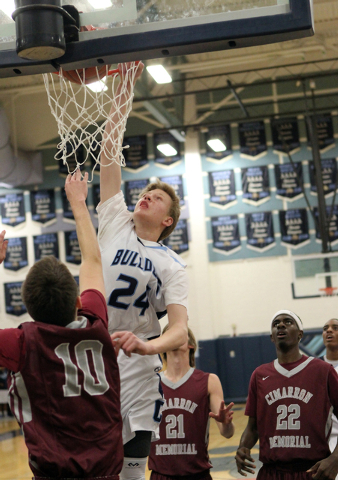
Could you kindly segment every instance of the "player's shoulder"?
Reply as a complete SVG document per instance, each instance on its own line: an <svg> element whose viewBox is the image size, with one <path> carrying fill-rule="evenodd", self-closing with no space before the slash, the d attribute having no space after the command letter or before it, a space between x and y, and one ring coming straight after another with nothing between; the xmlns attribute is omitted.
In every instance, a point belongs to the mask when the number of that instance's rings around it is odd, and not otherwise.
<svg viewBox="0 0 338 480"><path fill-rule="evenodd" d="M195 368L193 373L194 377L199 378L209 378L210 375L212 375L218 378L216 374L211 374Z"/></svg>
<svg viewBox="0 0 338 480"><path fill-rule="evenodd" d="M165 258L170 259L171 263L178 268L185 268L187 265L185 261L176 253L168 247L161 243L160 242L161 248L161 253Z"/></svg>
<svg viewBox="0 0 338 480"><path fill-rule="evenodd" d="M253 377L258 377L262 376L264 377L272 372L274 372L275 371L274 366L274 361L266 363L265 363L255 368L252 374Z"/></svg>

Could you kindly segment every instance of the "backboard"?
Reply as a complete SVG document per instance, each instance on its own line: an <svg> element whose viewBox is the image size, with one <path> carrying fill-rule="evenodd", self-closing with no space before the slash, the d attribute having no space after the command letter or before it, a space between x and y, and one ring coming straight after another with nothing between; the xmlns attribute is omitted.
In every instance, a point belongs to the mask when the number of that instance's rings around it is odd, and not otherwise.
<svg viewBox="0 0 338 480"><path fill-rule="evenodd" d="M284 41L313 35L312 0L64 0L62 5L74 5L80 13L80 26L94 25L98 30L82 32L78 41L68 43L65 55L52 62L45 62L22 59L16 54L15 37L15 24L11 17L9 4L14 4L13 0L0 2L0 77L5 77L53 72L58 64L65 70L136 60L142 60L237 48Z"/></svg>
<svg viewBox="0 0 338 480"><path fill-rule="evenodd" d="M292 256L293 274L292 292L294 299L310 298L324 296L334 296L338 295L338 253L331 253L327 254L315 254L299 256Z"/></svg>

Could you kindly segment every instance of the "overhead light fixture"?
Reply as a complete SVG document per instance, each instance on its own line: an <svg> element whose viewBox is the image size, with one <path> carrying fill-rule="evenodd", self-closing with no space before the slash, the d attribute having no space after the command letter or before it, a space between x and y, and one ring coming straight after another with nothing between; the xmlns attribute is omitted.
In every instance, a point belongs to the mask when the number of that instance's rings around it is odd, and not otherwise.
<svg viewBox="0 0 338 480"><path fill-rule="evenodd" d="M88 0L91 5L96 9L102 9L112 7L112 3L111 0Z"/></svg>
<svg viewBox="0 0 338 480"><path fill-rule="evenodd" d="M1 2L4 5L1 5L0 10L2 10L8 17L12 19L12 14L16 8L15 7L14 0L9 0Z"/></svg>
<svg viewBox="0 0 338 480"><path fill-rule="evenodd" d="M106 91L108 88L105 82L106 78L107 77L104 77L100 80L86 85L91 91L95 92L99 92Z"/></svg>
<svg viewBox="0 0 338 480"><path fill-rule="evenodd" d="M166 156L174 156L178 153L176 149L174 148L169 144L159 144L158 146L157 144L157 149Z"/></svg>
<svg viewBox="0 0 338 480"><path fill-rule="evenodd" d="M221 152L226 150L227 148L221 140L217 139L211 139L207 141L207 143L211 149L215 151L216 152Z"/></svg>
<svg viewBox="0 0 338 480"><path fill-rule="evenodd" d="M172 83L172 78L167 71L163 66L164 65L150 65L152 66L147 66L146 68L149 73L154 79L158 84Z"/></svg>

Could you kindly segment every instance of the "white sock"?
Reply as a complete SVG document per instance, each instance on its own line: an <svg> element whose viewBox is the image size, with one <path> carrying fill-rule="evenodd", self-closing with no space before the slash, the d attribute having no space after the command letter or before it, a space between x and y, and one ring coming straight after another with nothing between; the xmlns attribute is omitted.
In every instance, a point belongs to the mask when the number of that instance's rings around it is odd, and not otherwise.
<svg viewBox="0 0 338 480"><path fill-rule="evenodd" d="M145 480L145 472L147 460L147 457L141 458L135 458L125 457L124 459L123 466L122 470L120 474L120 480Z"/></svg>

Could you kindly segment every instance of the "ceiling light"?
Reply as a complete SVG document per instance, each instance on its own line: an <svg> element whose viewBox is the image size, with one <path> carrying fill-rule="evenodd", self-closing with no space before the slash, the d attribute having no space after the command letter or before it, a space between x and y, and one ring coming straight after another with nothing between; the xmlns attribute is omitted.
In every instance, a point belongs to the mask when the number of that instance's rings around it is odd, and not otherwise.
<svg viewBox="0 0 338 480"><path fill-rule="evenodd" d="M167 71L163 66L164 65L153 65L151 66L147 66L146 68L149 73L154 79L158 84L172 83L172 78Z"/></svg>
<svg viewBox="0 0 338 480"><path fill-rule="evenodd" d="M100 80L86 85L91 91L95 92L99 92L106 91L108 88L105 82L106 78L107 77L104 77Z"/></svg>
<svg viewBox="0 0 338 480"><path fill-rule="evenodd" d="M216 152L221 152L226 150L227 148L221 140L217 139L211 139L207 141L207 143L211 149L215 151Z"/></svg>
<svg viewBox="0 0 338 480"><path fill-rule="evenodd" d="M88 0L89 3L96 9L102 9L112 7L112 3L111 0Z"/></svg>
<svg viewBox="0 0 338 480"><path fill-rule="evenodd" d="M174 156L178 153L176 149L174 148L169 144L159 144L161 145L157 145L157 149L166 156Z"/></svg>
<svg viewBox="0 0 338 480"><path fill-rule="evenodd" d="M15 7L14 0L8 0L6 2L4 1L0 3L4 3L3 4L0 8L9 18L13 18L11 16L15 9Z"/></svg>

